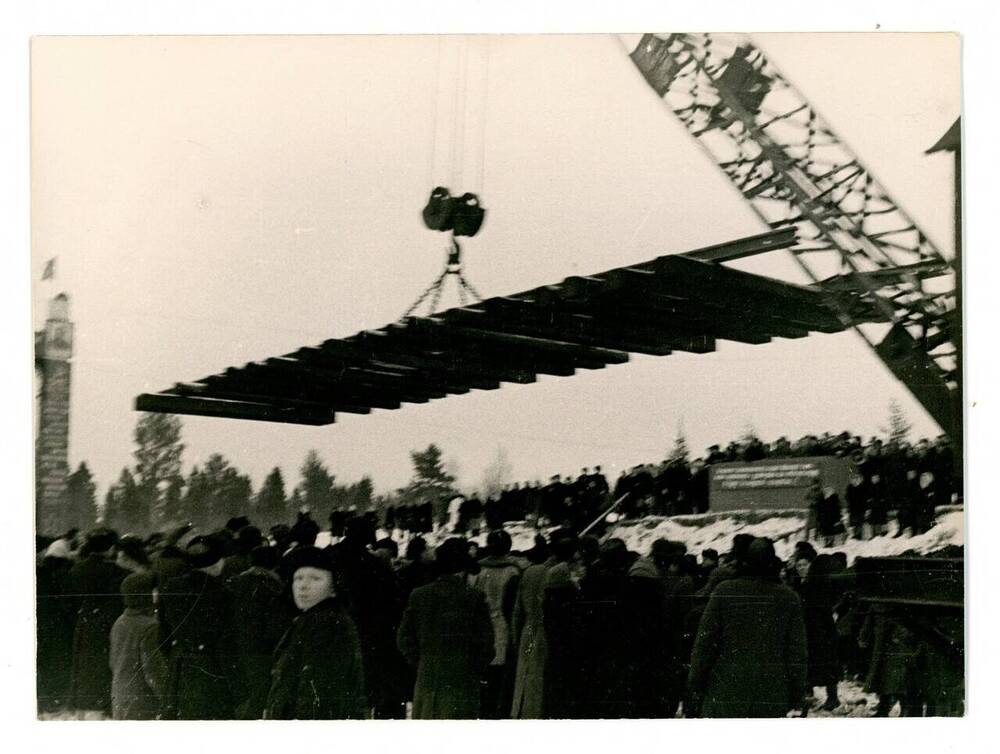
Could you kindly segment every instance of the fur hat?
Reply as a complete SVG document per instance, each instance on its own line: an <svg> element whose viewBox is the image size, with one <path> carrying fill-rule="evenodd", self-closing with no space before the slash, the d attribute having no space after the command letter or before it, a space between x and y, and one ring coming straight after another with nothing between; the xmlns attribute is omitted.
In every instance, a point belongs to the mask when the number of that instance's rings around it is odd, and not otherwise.
<svg viewBox="0 0 1000 754"><path fill-rule="evenodd" d="M336 563L329 550L311 546L297 547L288 554L286 563L289 573L293 574L296 570L306 567L329 571L336 574Z"/></svg>
<svg viewBox="0 0 1000 754"><path fill-rule="evenodd" d="M117 533L112 530L105 528L98 528L89 532L86 538L85 547L87 553L104 553L112 549L115 545L118 539Z"/></svg>
<svg viewBox="0 0 1000 754"><path fill-rule="evenodd" d="M214 535L203 535L193 538L186 548L185 553L188 564L194 569L211 567L226 556L226 549L222 542Z"/></svg>
<svg viewBox="0 0 1000 754"><path fill-rule="evenodd" d="M234 534L244 528L250 525L249 519L245 516L237 516L229 519L224 527Z"/></svg>
<svg viewBox="0 0 1000 754"><path fill-rule="evenodd" d="M779 566L772 541L767 538L762 537L753 539L748 545L742 559L746 574L762 578L766 578L777 573Z"/></svg>
<svg viewBox="0 0 1000 754"><path fill-rule="evenodd" d="M469 556L467 543L464 539L453 537L447 539L435 549L435 563L440 574L453 574L458 573L465 569L469 562Z"/></svg>
<svg viewBox="0 0 1000 754"><path fill-rule="evenodd" d="M147 567L150 563L145 544L141 538L133 534L129 534L122 537L117 544L117 549L126 556L132 560Z"/></svg>

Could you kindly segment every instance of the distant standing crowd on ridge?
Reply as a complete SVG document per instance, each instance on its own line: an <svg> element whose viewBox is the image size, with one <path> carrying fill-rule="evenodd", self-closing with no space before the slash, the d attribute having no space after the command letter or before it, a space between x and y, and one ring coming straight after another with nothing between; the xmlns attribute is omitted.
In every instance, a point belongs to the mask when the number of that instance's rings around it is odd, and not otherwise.
<svg viewBox="0 0 1000 754"><path fill-rule="evenodd" d="M823 456L834 456L847 459L851 478L844 501L836 490L820 478L808 493L809 523L807 536L832 543L843 537L864 538L886 534L893 512L898 520L897 532L921 533L931 526L934 507L949 504L961 493L962 481L955 473L953 450L946 436L911 444L872 438L865 444L861 437L844 432L838 435L808 435L793 442L783 437L770 444L754 439L709 447L703 457L690 462L680 459L666 459L662 463L638 465L622 472L612 486L599 466L583 469L577 477L555 475L544 485L539 482L513 483L485 501L474 495L455 500L453 505L428 503L385 509L382 528L423 535L443 526L457 534L478 536L481 530L494 530L512 521L525 521L531 526L564 526L579 531L599 517L612 500L622 500L615 514L626 520L649 515L675 516L709 512L709 476L712 465L727 462ZM341 531L348 512L335 512L330 526L334 532Z"/></svg>
<svg viewBox="0 0 1000 754"><path fill-rule="evenodd" d="M378 538L374 515L351 516L326 548L316 547L320 526L304 513L293 526L277 525L266 534L242 516L205 535L183 527L143 538L102 529L39 540L37 548L38 696L40 713L92 711L117 719L375 719L769 717L803 714L821 703L814 689L825 689L824 708L838 708L838 681L854 677L879 696L875 714L887 716L898 702L901 715L961 715L964 692L962 671L930 640L853 597L845 554L820 554L804 541L786 563L779 559L770 540L737 534L728 553L687 553L685 544L659 539L643 557L618 538L602 541L564 526L536 539L532 548L517 553L503 528L489 530L485 548L455 536L431 550L420 535L411 538L402 557L392 537Z"/></svg>

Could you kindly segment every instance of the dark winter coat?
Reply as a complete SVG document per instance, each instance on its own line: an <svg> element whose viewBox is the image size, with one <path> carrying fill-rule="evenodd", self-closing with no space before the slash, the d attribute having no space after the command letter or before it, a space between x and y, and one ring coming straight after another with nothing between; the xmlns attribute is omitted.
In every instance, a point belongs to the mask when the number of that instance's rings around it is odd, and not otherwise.
<svg viewBox="0 0 1000 754"><path fill-rule="evenodd" d="M109 662L110 635L112 626L125 607L120 591L121 582L130 573L99 554L91 554L76 563L70 570L64 583L64 593L68 602L74 607L75 617L69 706L73 709L111 711L111 671Z"/></svg>
<svg viewBox="0 0 1000 754"><path fill-rule="evenodd" d="M37 672L38 711L53 711L65 705L70 685L70 672L72 664L75 615L74 608L70 598L64 596L64 582L73 563L68 559L56 557L46 557L36 571Z"/></svg>
<svg viewBox="0 0 1000 754"><path fill-rule="evenodd" d="M866 514L869 508L871 496L871 485L867 482L863 482L858 485L849 485L846 490L846 494L849 522L852 527L861 527L865 522Z"/></svg>
<svg viewBox="0 0 1000 754"><path fill-rule="evenodd" d="M159 647L159 623L152 611L144 611L127 607L113 625L110 638L110 663L113 677L112 688L112 717L116 720L138 720L155 719L160 711L168 677L166 661Z"/></svg>
<svg viewBox="0 0 1000 754"><path fill-rule="evenodd" d="M649 560L639 559L630 570L625 592L625 604L628 633L623 637L628 665L628 694L629 706L625 715L634 718L661 718L667 713L667 700L671 695L673 675L679 664L670 627L669 605L673 596L667 594L665 581Z"/></svg>
<svg viewBox="0 0 1000 754"><path fill-rule="evenodd" d="M398 707L402 709L409 692L402 681L407 677L405 663L396 646L396 635L402 615L402 603L397 579L390 565L363 547L356 547L346 541L329 549L340 567L346 594L345 604L355 624L359 636L369 705L380 710Z"/></svg>
<svg viewBox="0 0 1000 754"><path fill-rule="evenodd" d="M811 686L825 686L837 683L841 674L837 653L838 637L833 611L842 594L829 575L813 574L812 568L804 586L802 595L808 652L808 681Z"/></svg>
<svg viewBox="0 0 1000 754"><path fill-rule="evenodd" d="M819 535L825 537L834 536L843 532L842 515L840 499L838 495L835 493L828 497L824 497L818 502L817 519L817 527Z"/></svg>
<svg viewBox="0 0 1000 754"><path fill-rule="evenodd" d="M284 586L274 571L255 567L230 578L224 583L232 595L235 640L237 649L236 660L239 677L236 716L242 719L258 719L262 714L271 682L271 673L274 650L295 616L283 594Z"/></svg>
<svg viewBox="0 0 1000 754"><path fill-rule="evenodd" d="M884 481L880 480L877 484L873 483L870 485L871 495L869 515L869 523L875 526L886 526L888 519L888 509L889 503Z"/></svg>
<svg viewBox="0 0 1000 754"><path fill-rule="evenodd" d="M604 612L602 621L584 602L580 591L570 577L568 563L558 561L547 570L543 586L543 629L546 641L542 711L541 716L546 718L565 719L602 716L593 711L603 697L603 690L591 682L591 675L598 662L590 642L601 642L594 629L599 625L610 626L615 616ZM595 703L595 691L598 698Z"/></svg>
<svg viewBox="0 0 1000 754"><path fill-rule="evenodd" d="M224 583L231 578L240 574L252 566L248 555L238 553L226 557L223 563L223 568L220 577Z"/></svg>
<svg viewBox="0 0 1000 754"><path fill-rule="evenodd" d="M801 603L797 595L788 587L759 579L739 578L719 583L712 594L701 620L694 646L688 684L688 694L700 701L700 713L706 717L780 717L799 705L805 691L807 662L805 630Z"/></svg>
<svg viewBox="0 0 1000 754"><path fill-rule="evenodd" d="M480 682L494 654L494 638L489 609L482 593L468 586L461 575L446 575L412 593L398 633L399 650L416 670L413 713L414 719L468 719L478 717L480 712Z"/></svg>
<svg viewBox="0 0 1000 754"><path fill-rule="evenodd" d="M364 719L367 706L360 643L354 622L338 600L327 599L297 617L281 640L276 651L272 681L265 707L265 717L269 719Z"/></svg>
<svg viewBox="0 0 1000 754"><path fill-rule="evenodd" d="M160 615L162 623L163 643L168 659L168 682L162 718L188 720L233 719L235 711L235 691L239 682L235 653L237 648L233 627L233 607L231 597L220 580L198 569L170 580L160 590Z"/></svg>
<svg viewBox="0 0 1000 754"><path fill-rule="evenodd" d="M545 600L545 618L549 655L545 691L545 716L560 718L651 718L664 717L667 661L666 603L663 582L649 561L639 561L629 575L623 570L594 566L583 580L579 592L569 584L558 585L555 579L563 565L550 569Z"/></svg>

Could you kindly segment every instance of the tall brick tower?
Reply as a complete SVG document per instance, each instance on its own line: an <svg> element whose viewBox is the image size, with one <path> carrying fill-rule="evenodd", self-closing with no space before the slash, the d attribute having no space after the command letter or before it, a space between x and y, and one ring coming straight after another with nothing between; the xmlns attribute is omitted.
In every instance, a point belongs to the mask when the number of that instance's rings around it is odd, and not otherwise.
<svg viewBox="0 0 1000 754"><path fill-rule="evenodd" d="M36 508L36 533L54 535L62 533L67 527L66 494L68 472L68 442L73 326L69 319L69 301L66 293L60 293L49 302L49 313L44 329L35 333L35 364L40 381L35 462Z"/></svg>

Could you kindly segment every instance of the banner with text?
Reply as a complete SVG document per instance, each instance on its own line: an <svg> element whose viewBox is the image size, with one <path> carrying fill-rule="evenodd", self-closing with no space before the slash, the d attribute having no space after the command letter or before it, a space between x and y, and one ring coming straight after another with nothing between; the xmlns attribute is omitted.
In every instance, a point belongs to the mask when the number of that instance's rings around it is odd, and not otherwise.
<svg viewBox="0 0 1000 754"><path fill-rule="evenodd" d="M807 509L806 494L813 479L819 479L822 485L831 484L843 498L848 478L847 460L835 457L807 457L802 458L768 459L752 462L735 462L715 464L710 469L710 510L717 511L744 509Z"/></svg>

